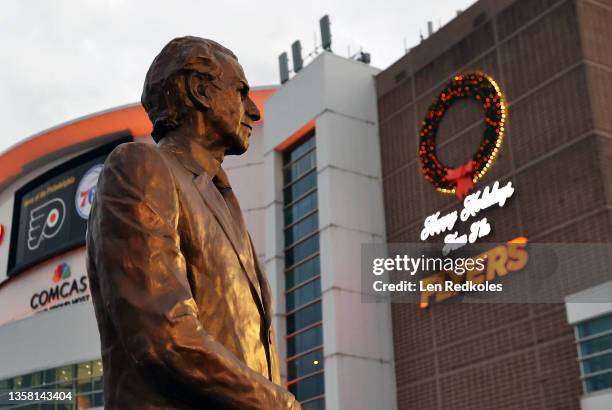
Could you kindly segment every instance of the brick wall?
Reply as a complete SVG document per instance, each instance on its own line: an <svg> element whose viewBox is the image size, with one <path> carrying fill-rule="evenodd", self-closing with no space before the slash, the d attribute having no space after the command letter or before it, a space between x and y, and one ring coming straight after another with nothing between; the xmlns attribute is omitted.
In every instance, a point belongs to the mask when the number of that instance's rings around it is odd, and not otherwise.
<svg viewBox="0 0 612 410"><path fill-rule="evenodd" d="M436 211L447 211L458 207L457 199L438 193L422 176L417 153L419 124L429 105L454 73L475 69L491 74L504 90L509 107L507 137L499 157L480 185L499 179L514 181L516 195L506 207L486 213L494 223L493 237L488 240L502 242L523 234L533 242L612 242L612 215L608 208L612 200L612 106L609 102L612 89L612 2L603 0L519 0L502 5L494 0L482 0L377 77L383 180L388 242L418 242L424 217ZM411 304L393 304L392 310L399 409L542 409L578 409L581 387L572 328L566 322L564 305L455 304L437 304L424 311ZM481 109L474 102L462 101L454 104L444 117L437 136L438 156L448 166L462 165L479 144L482 133ZM475 18L485 13L485 20Z"/></svg>

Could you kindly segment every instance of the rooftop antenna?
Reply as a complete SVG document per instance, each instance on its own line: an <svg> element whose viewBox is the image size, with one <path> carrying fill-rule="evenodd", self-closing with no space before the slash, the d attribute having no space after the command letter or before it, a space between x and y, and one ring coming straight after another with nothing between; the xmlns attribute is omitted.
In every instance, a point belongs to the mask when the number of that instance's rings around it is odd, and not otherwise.
<svg viewBox="0 0 612 410"><path fill-rule="evenodd" d="M371 60L371 54L366 52L360 51L358 56L356 59L356 60L364 63L365 64L370 64Z"/></svg>
<svg viewBox="0 0 612 410"><path fill-rule="evenodd" d="M319 21L321 34L322 46L323 49L331 52L332 37L330 27L330 20L328 15L324 15Z"/></svg>
<svg viewBox="0 0 612 410"><path fill-rule="evenodd" d="M299 72L302 69L303 65L302 53L301 44L299 40L295 40L291 47L292 48L293 68L293 69L295 73Z"/></svg>
<svg viewBox="0 0 612 410"><path fill-rule="evenodd" d="M424 37L421 29L419 29L419 33L420 41L421 43L424 39Z"/></svg>
<svg viewBox="0 0 612 410"><path fill-rule="evenodd" d="M288 53L284 52L278 56L278 62L279 60L280 80L281 84L283 84L289 80L289 76L288 59L287 54Z"/></svg>
<svg viewBox="0 0 612 410"><path fill-rule="evenodd" d="M355 54L351 56L349 53L349 58L352 60L358 61L366 64L370 64L371 60L371 54L363 51L363 47L360 47L359 51Z"/></svg>
<svg viewBox="0 0 612 410"><path fill-rule="evenodd" d="M432 21L428 21L427 24L428 37L430 37L433 33L433 23Z"/></svg>

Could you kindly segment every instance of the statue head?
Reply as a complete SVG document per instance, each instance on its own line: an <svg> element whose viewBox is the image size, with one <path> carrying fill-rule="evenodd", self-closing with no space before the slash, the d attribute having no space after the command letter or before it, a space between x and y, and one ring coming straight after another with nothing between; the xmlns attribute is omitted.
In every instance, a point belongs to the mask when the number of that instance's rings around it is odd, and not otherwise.
<svg viewBox="0 0 612 410"><path fill-rule="evenodd" d="M243 154L248 147L253 124L260 118L259 110L249 96L249 86L243 71L236 57L230 50L211 40L188 36L174 39L168 43L154 60L147 73L143 90L141 101L153 125L152 137L158 142L170 132L177 130L182 130L185 138L195 138L217 147L222 147L225 154Z"/></svg>

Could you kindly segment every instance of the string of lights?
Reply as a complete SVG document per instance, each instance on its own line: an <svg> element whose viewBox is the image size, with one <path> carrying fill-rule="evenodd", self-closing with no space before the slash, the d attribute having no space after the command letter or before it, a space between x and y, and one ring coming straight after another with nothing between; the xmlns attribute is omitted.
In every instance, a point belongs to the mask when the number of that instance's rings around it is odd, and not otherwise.
<svg viewBox="0 0 612 410"><path fill-rule="evenodd" d="M474 184L485 175L495 159L502 145L505 129L507 114L507 109L504 96L499 86L493 78L479 71L455 75L430 107L421 125L419 153L423 173L426 179L434 185L438 191L443 193L454 194L461 198L473 189ZM437 156L436 149L436 136L439 125L445 113L454 102L465 98L471 98L482 104L484 115L484 122L486 126L481 144L478 149L465 165L455 168L450 168L441 163Z"/></svg>

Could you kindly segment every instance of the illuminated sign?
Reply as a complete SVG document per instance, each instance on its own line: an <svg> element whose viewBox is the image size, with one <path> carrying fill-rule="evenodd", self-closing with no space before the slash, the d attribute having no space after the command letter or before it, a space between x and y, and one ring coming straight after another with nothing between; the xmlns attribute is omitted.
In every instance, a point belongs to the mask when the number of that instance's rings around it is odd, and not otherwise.
<svg viewBox="0 0 612 410"><path fill-rule="evenodd" d="M88 278L85 274L78 278L71 279L71 272L70 266L65 262L61 262L55 269L52 276L51 285L40 290L33 294L30 299L30 307L34 310L49 308L53 309L62 306L88 301L90 297L88 290Z"/></svg>
<svg viewBox="0 0 612 410"><path fill-rule="evenodd" d="M421 240L425 241L429 238L450 231L444 238L445 245L442 250L442 255L447 255L452 251L462 247L469 243L473 243L482 238L490 234L491 228L489 221L486 217L474 222L470 225L469 234L460 234L459 231L451 232L454 228L458 220L465 222L474 217L480 212L496 205L501 208L506 204L508 199L513 195L515 190L511 182L500 188L500 184L497 180L494 184L467 196L463 201L463 208L460 212L453 211L442 216L437 212L427 217L424 222L424 226L420 235Z"/></svg>
<svg viewBox="0 0 612 410"><path fill-rule="evenodd" d="M420 134L419 155L425 179L432 183L439 192L455 194L458 198L462 199L473 190L475 184L489 169L497 156L502 144L507 120L507 109L504 96L497 82L489 75L479 72L472 72L455 75L429 108L423 120ZM471 99L482 105L485 128L481 144L466 163L456 168L450 168L444 165L437 156L437 146L436 141L437 131L444 115L453 103L462 99Z"/></svg>
<svg viewBox="0 0 612 410"><path fill-rule="evenodd" d="M0 325L32 316L37 313L83 302L89 303L91 300L88 277L86 273L86 259L85 252L79 251L74 251L40 263L0 286Z"/></svg>
<svg viewBox="0 0 612 410"><path fill-rule="evenodd" d="M46 172L16 191L13 212L13 220L8 263L8 276L12 277L22 271L53 256L84 244L88 218L98 178L102 170L104 161L108 155L118 144L132 140L127 137L122 137L111 143L70 160L59 166Z"/></svg>

